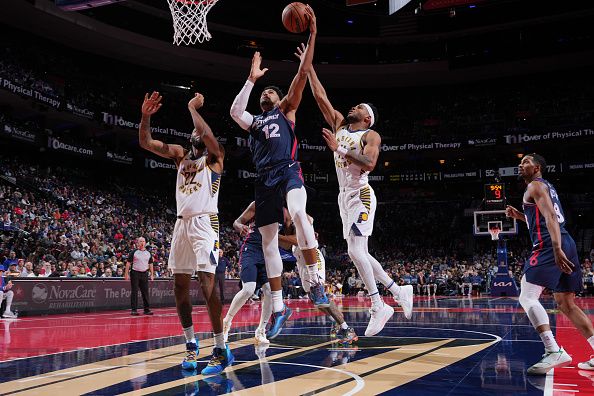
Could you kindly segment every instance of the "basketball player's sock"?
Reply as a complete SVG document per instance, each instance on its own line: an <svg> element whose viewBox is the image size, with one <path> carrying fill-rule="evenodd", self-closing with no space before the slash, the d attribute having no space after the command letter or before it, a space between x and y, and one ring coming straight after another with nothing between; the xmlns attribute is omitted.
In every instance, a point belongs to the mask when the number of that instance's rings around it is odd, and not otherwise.
<svg viewBox="0 0 594 396"><path fill-rule="evenodd" d="M262 308L259 326L258 327L265 330L272 313L272 297L270 287L268 283L262 286L263 293L262 302ZM282 290L281 293L282 296Z"/></svg>
<svg viewBox="0 0 594 396"><path fill-rule="evenodd" d="M587 340L593 350L594 350L594 335L590 337Z"/></svg>
<svg viewBox="0 0 594 396"><path fill-rule="evenodd" d="M347 329L348 329L348 324L345 322L344 322L340 325L341 329L344 329L342 330Z"/></svg>
<svg viewBox="0 0 594 396"><path fill-rule="evenodd" d="M308 274L310 279L315 281L317 284L318 278L318 267L317 263L313 263L315 264L307 265L306 264Z"/></svg>
<svg viewBox="0 0 594 396"><path fill-rule="evenodd" d="M370 295L372 306L383 305L383 301L379 293L379 291L377 291L377 286L376 288L376 292Z"/></svg>
<svg viewBox="0 0 594 396"><path fill-rule="evenodd" d="M560 349L555 339L551 330L547 331L545 331L539 334L540 337L544 344L546 352L558 352Z"/></svg>
<svg viewBox="0 0 594 396"><path fill-rule="evenodd" d="M282 311L284 307L284 303L282 297L282 290L277 290L279 291L271 291L272 297L272 304L273 312L280 312Z"/></svg>
<svg viewBox="0 0 594 396"><path fill-rule="evenodd" d="M214 339L214 347L217 348L225 349L226 347L225 345L223 333L222 332L220 333L213 333Z"/></svg>
<svg viewBox="0 0 594 396"><path fill-rule="evenodd" d="M183 328L184 335L187 343L188 342L196 343L196 339L195 338L193 325L190 326L186 328Z"/></svg>

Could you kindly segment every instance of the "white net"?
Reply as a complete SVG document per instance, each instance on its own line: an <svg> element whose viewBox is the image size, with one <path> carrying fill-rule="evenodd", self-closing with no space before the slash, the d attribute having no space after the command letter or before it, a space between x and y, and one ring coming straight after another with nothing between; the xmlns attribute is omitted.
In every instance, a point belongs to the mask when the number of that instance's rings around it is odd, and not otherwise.
<svg viewBox="0 0 594 396"><path fill-rule="evenodd" d="M216 4L218 0L168 0L170 10L172 14L174 29L174 36L173 43L179 46L183 44L190 45L197 42L201 43L208 40L212 37L208 30L206 16L212 7Z"/></svg>
<svg viewBox="0 0 594 396"><path fill-rule="evenodd" d="M497 228L492 228L488 230L491 235L492 240L497 240L499 239L499 235L501 231L501 229Z"/></svg>

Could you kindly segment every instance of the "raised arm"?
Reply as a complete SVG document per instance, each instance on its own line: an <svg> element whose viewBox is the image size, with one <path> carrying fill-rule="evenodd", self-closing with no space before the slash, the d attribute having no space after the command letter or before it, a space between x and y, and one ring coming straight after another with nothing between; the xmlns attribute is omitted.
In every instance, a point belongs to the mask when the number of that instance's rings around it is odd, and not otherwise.
<svg viewBox="0 0 594 396"><path fill-rule="evenodd" d="M268 68L260 69L262 58L259 52L257 50L253 56L249 77L248 78L241 90L234 100L231 107L230 112L231 117L235 120L242 129L249 131L253 123L253 115L246 111L247 106L250 94L254 86L255 82L267 72Z"/></svg>
<svg viewBox="0 0 594 396"><path fill-rule="evenodd" d="M312 66L308 76L311 90L316 101L323 115L325 120L331 127L333 132L336 132L344 122L344 116L339 112L334 109L328 98L325 90L318 78L317 74L313 66ZM305 53L306 46L302 43L300 47L297 47L297 51L295 54L297 58L302 59Z"/></svg>
<svg viewBox="0 0 594 396"><path fill-rule="evenodd" d="M247 225L255 216L255 201L252 201L240 216L234 221L233 226L236 231L239 232L242 237L249 233L250 229Z"/></svg>
<svg viewBox="0 0 594 396"><path fill-rule="evenodd" d="M139 128L139 143L141 147L162 157L175 160L177 162L184 158L185 152L182 146L174 144L170 145L164 142L152 138L150 127L150 117L160 109L162 105L161 101L162 97L155 90L149 97L148 92L145 96L141 110L142 116Z"/></svg>
<svg viewBox="0 0 594 396"><path fill-rule="evenodd" d="M542 182L534 181L528 185L527 192L533 199L545 220L547 229L551 238L552 245L556 263L561 270L566 273L571 273L574 267L573 263L568 259L562 249L561 239L561 235L558 218L554 209L552 201L549 195L548 188Z"/></svg>
<svg viewBox="0 0 594 396"><path fill-rule="evenodd" d="M298 71L290 86L287 94L281 101L279 105L280 109L290 120L295 121L295 113L301 101L304 88L310 71L311 71L316 37L317 35L317 31L316 18L312 8L308 5L306 8L306 13L308 17L310 34L307 45L300 63Z"/></svg>
<svg viewBox="0 0 594 396"><path fill-rule="evenodd" d="M195 97L190 100L188 104L188 109L192 118L195 130L203 141L210 155L214 155L218 158L223 156L223 153L219 144L211 129L202 116L197 111L204 105L204 99L203 95L199 93L195 93Z"/></svg>
<svg viewBox="0 0 594 396"><path fill-rule="evenodd" d="M325 127L322 131L323 137L331 151L337 152L340 156L349 160L359 166L365 171L373 171L376 165L380 150L381 138L377 132L370 130L364 135L365 142L366 144L362 154L358 154L339 145L333 133Z"/></svg>

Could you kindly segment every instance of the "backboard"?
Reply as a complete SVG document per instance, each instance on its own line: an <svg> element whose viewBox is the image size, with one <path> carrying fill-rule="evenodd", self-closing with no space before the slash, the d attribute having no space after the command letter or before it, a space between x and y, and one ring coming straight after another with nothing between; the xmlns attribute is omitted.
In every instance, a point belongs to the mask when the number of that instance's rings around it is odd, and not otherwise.
<svg viewBox="0 0 594 396"><path fill-rule="evenodd" d="M507 217L505 214L505 210L492 210L490 211L475 211L474 215L473 234L479 236L483 235L486 236L490 236L489 229L498 226L500 229L500 235L517 235L517 223L516 219Z"/></svg>

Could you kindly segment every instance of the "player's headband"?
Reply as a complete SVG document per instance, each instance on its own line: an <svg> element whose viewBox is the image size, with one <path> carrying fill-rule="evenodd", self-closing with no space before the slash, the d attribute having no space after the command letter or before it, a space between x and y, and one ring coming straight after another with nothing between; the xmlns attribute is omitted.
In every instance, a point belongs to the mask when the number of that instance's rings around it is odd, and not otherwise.
<svg viewBox="0 0 594 396"><path fill-rule="evenodd" d="M371 128L375 123L375 117L372 109L368 104L364 103L361 104L366 108L371 118L370 127Z"/></svg>

